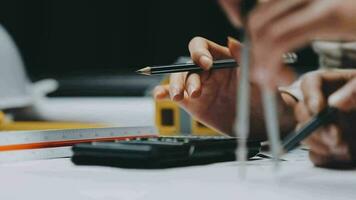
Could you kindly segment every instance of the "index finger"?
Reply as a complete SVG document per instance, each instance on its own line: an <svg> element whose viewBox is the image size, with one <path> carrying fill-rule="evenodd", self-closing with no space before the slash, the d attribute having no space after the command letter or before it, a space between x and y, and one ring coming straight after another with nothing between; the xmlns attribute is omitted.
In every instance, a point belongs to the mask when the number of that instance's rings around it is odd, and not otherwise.
<svg viewBox="0 0 356 200"><path fill-rule="evenodd" d="M311 114L315 115L321 111L326 105L326 102L325 97L322 90L323 83L321 74L317 72L313 73L311 73L306 75L303 79L301 83L301 88L304 98L305 104L306 104L309 111Z"/></svg>
<svg viewBox="0 0 356 200"><path fill-rule="evenodd" d="M316 114L322 110L326 105L326 98L330 96L328 104L336 107L337 103L333 102L333 96L338 96L339 92L343 92L345 88L345 91L351 91L343 93L348 95L344 96L352 98L345 98L353 100L352 95L353 95L352 88L353 89L352 85L355 84L351 81L356 75L356 70L335 70L333 71L321 71L310 73L305 76L302 81L302 90L306 103L311 110L311 113ZM347 83L349 82L350 86L349 87ZM350 87L351 89L347 89ZM341 86L345 85L344 87ZM342 87L341 89L338 88Z"/></svg>
<svg viewBox="0 0 356 200"><path fill-rule="evenodd" d="M329 104L340 109L341 110L345 111L356 110L356 78L355 78L349 82L344 86L336 92L330 96L328 100Z"/></svg>

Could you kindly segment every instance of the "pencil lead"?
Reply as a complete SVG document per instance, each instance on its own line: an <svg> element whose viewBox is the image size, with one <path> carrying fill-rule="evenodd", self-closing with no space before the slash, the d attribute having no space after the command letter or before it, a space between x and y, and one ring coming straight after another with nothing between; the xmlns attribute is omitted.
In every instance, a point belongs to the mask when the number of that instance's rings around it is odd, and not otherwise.
<svg viewBox="0 0 356 200"><path fill-rule="evenodd" d="M150 67L147 67L140 69L135 72L137 73L145 75L151 75L151 68Z"/></svg>

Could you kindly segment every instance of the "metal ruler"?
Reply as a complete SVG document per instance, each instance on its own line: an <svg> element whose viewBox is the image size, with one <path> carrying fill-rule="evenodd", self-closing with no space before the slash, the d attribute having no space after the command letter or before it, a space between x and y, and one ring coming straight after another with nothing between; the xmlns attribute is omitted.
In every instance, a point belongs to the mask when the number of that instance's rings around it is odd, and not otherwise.
<svg viewBox="0 0 356 200"><path fill-rule="evenodd" d="M149 137L157 137L158 133L155 127L114 127L112 128L103 128L81 129L36 131L14 131L0 132L0 163L15 161L47 159L69 157L72 155L71 146L75 144L87 142L101 141L124 140L132 138Z"/></svg>
<svg viewBox="0 0 356 200"><path fill-rule="evenodd" d="M72 156L73 154L71 147L56 147L54 148L33 149L27 150L20 150L12 151L0 152L0 164L24 161L39 160L52 159L63 158L67 158Z"/></svg>

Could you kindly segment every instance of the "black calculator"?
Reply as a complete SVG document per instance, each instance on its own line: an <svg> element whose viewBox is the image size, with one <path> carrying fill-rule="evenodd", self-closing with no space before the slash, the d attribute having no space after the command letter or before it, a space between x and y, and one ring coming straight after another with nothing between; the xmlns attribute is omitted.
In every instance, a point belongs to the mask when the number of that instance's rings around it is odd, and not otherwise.
<svg viewBox="0 0 356 200"><path fill-rule="evenodd" d="M84 143L73 146L73 153L72 162L78 165L91 165L108 166L126 168L149 169L155 169L177 167L208 164L219 162L233 161L236 160L235 152L237 147L237 142L236 138L221 136L178 136L176 137L154 137L130 139L122 141L100 142ZM251 158L260 152L261 145L259 141L247 141L248 153L248 157Z"/></svg>

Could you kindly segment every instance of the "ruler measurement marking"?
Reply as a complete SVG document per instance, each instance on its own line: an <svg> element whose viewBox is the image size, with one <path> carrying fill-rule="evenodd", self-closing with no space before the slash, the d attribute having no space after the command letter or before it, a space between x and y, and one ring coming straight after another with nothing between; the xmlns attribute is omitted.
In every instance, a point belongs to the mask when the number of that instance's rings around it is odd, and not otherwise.
<svg viewBox="0 0 356 200"><path fill-rule="evenodd" d="M154 128L144 128L138 128L113 128L89 129L65 130L43 131L37 131L5 132L0 132L0 146L16 144L29 143L36 143L50 140L51 141L58 141L69 140L78 140L102 138L113 137L113 136L122 137L135 135L142 135L142 133L146 133L148 135L153 134L157 134ZM124 129L124 131L119 129Z"/></svg>
<svg viewBox="0 0 356 200"><path fill-rule="evenodd" d="M42 131L32 131L10 132L0 132L0 151L5 151L25 149L29 149L46 148L53 147L70 146L79 143L95 141L121 140L129 138L150 137L158 135L154 127L130 127L128 128L110 128L88 129L64 130Z"/></svg>

